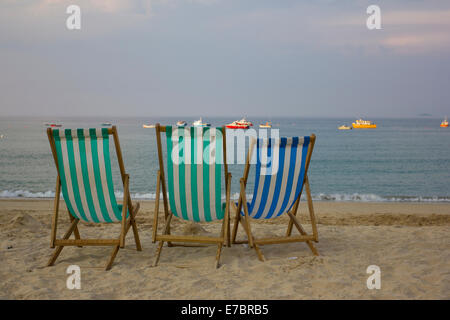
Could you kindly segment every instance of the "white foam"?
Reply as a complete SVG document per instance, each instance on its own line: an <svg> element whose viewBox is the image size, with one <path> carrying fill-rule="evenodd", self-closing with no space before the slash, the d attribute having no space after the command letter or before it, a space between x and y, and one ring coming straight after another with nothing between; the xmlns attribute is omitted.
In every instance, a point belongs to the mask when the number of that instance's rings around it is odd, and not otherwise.
<svg viewBox="0 0 450 320"><path fill-rule="evenodd" d="M357 193L349 194L341 194L337 193L333 194L327 194L322 193L313 195L313 200L318 201L345 202L446 202L444 203L450 202L450 196L381 196L374 194L361 194ZM39 192L33 192L26 190L5 190L0 192L0 198L52 198L55 196L55 192L50 190ZM156 193L134 193L130 195L133 199L148 200L156 200ZM116 191L115 194L118 201L120 201L123 197L123 191ZM237 200L239 197L239 193L235 193L231 195L231 200ZM247 194L247 201L252 200L252 194ZM225 200L225 195L223 194L221 199ZM302 195L302 200L304 200L306 196ZM162 193L159 198L162 199Z"/></svg>

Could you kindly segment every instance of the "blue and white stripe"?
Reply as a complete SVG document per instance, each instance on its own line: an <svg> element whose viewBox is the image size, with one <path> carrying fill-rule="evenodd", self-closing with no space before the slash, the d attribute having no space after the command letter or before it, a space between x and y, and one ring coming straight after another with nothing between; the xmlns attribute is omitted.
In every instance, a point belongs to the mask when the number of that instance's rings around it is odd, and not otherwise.
<svg viewBox="0 0 450 320"><path fill-rule="evenodd" d="M256 151L256 163L255 186L253 194L252 202L248 204L249 216L255 219L268 219L277 217L289 211L300 193L303 186L307 153L310 141L310 137L306 136L301 138L295 137L291 138L269 139L258 139Z"/></svg>

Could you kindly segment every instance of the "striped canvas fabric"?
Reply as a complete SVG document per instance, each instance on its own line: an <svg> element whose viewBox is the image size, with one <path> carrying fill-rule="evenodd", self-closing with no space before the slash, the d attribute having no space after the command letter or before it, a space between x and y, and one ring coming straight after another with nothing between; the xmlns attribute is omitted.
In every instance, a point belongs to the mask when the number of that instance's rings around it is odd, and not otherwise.
<svg viewBox="0 0 450 320"><path fill-rule="evenodd" d="M55 142L59 172L63 196L69 211L75 218L90 222L116 222L121 221L122 215L122 206L117 204L115 197L111 167L108 128L93 129L68 129L62 130L56 129L52 130L53 135Z"/></svg>
<svg viewBox="0 0 450 320"><path fill-rule="evenodd" d="M310 141L310 137L294 137L290 138L268 139L257 139L255 184L253 195L252 202L248 204L249 216L256 219L268 219L280 216L290 210L302 189L305 170L306 157Z"/></svg>
<svg viewBox="0 0 450 320"><path fill-rule="evenodd" d="M170 209L175 216L190 221L210 221L224 219L224 206L221 202L223 151L223 133L221 128L200 128L194 127L188 128L174 127L166 126L167 148L168 188Z"/></svg>

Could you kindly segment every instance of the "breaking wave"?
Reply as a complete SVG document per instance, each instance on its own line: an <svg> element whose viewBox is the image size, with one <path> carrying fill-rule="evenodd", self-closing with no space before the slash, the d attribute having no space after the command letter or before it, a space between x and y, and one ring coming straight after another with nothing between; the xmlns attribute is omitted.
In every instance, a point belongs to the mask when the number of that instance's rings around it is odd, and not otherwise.
<svg viewBox="0 0 450 320"><path fill-rule="evenodd" d="M450 196L382 196L374 194L361 194L357 193L349 194L327 194L322 193L313 195L313 200L318 201L343 202L443 202L445 203L450 202ZM33 192L25 190L15 190L13 191L5 190L0 192L0 198L52 198L56 195L54 191L37 192ZM153 193L136 193L132 194L132 199L147 200L155 200L157 194ZM123 192L117 191L114 193L119 200L123 197ZM238 199L239 195L237 192L231 195L231 199ZM252 195L248 194L247 199L249 202L252 198Z"/></svg>

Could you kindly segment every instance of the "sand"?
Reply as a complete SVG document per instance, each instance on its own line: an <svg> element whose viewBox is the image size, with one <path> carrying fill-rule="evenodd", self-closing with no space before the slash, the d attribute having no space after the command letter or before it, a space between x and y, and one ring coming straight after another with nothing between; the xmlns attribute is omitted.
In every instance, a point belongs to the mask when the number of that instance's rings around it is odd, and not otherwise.
<svg viewBox="0 0 450 320"><path fill-rule="evenodd" d="M254 251L242 244L223 249L220 269L214 269L216 247L164 247L158 267L151 268L157 244L151 243L153 211L154 202L150 201L141 202L141 209L137 220L143 249L142 253L136 251L131 231L128 236L125 249L120 250L111 271L102 270L112 250L108 247L65 247L54 267L44 267L53 250L49 247L52 200L0 200L0 299L450 299L450 205L421 203L349 203L315 202L318 219L319 241L316 246L321 256L315 257L304 243L262 246L267 262L259 262ZM217 222L196 226L174 218L172 229L174 233L218 234L220 226ZM116 237L119 233L119 225L97 225L81 223L80 230L82 237ZM284 234L287 219L283 217L269 222L254 222L255 236ZM68 265L78 265L81 269L81 290L69 290L66 285ZM381 271L381 289L368 290L366 282L368 277L366 270L369 265L378 265ZM67 213L62 212L59 235L68 227ZM301 206L302 220L309 231L310 226L305 214L305 207ZM242 229L237 237L243 238Z"/></svg>

